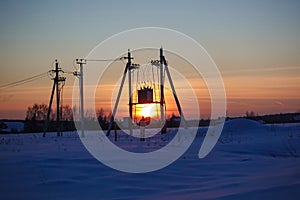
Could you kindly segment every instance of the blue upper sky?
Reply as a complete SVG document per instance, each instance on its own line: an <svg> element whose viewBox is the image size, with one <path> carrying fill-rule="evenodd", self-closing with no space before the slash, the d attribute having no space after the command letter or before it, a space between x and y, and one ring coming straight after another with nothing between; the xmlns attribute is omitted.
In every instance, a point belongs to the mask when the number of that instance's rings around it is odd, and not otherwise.
<svg viewBox="0 0 300 200"><path fill-rule="evenodd" d="M0 20L1 30L0 35L1 61L10 65L11 58L27 63L40 58L44 63L54 58L59 57L69 64L74 57L83 56L99 42L115 33L132 28L147 26L154 26L170 28L180 31L192 37L202 44L216 59L217 64L226 66L257 65L295 65L299 63L298 55L300 43L299 41L300 31L299 21L300 17L300 2L279 0L267 1L229 0L225 1L219 0L193 1L71 1L0 1ZM238 54L234 59L229 59L233 54Z"/></svg>

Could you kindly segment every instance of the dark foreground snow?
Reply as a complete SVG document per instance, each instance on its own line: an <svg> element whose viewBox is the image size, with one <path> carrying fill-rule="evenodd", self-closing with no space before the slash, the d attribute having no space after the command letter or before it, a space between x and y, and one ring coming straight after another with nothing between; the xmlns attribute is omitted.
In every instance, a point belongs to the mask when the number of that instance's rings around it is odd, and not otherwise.
<svg viewBox="0 0 300 200"><path fill-rule="evenodd" d="M42 138L42 134L20 134L0 135L0 199L7 199L300 199L300 124L266 125L243 119L236 119L227 123L217 144L211 153L204 159L198 159L198 153L206 128L200 128L194 142L187 152L176 161L167 167L155 172L139 174L132 174L116 171L105 166L90 155L82 144L76 132L66 132L63 137L56 137L54 133L48 133L47 138ZM175 134L176 130L172 129L169 136L164 135L156 140L147 140L143 142L128 139L120 133L118 145L132 151L143 148L148 151L156 149L165 144L171 139L170 135Z"/></svg>

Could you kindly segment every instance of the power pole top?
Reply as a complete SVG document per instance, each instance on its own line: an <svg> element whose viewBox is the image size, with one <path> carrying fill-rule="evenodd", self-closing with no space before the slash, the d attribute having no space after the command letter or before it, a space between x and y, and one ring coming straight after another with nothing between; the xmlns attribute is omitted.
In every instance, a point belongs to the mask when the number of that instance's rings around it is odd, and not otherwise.
<svg viewBox="0 0 300 200"><path fill-rule="evenodd" d="M124 59L128 59L128 62L131 63L131 60L135 58L131 57L130 49L128 49L128 53L127 58L125 55Z"/></svg>
<svg viewBox="0 0 300 200"><path fill-rule="evenodd" d="M86 59L76 59L76 64L86 64Z"/></svg>

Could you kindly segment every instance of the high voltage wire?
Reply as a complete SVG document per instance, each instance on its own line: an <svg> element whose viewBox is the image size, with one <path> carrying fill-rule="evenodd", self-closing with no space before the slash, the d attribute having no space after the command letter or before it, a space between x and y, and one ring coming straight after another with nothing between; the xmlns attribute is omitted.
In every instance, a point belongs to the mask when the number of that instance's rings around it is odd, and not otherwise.
<svg viewBox="0 0 300 200"><path fill-rule="evenodd" d="M2 85L0 86L0 90L5 89L12 87L14 87L20 85L37 80L38 79L43 78L49 76L49 72L51 72L50 71L46 72L27 78L17 81L8 84ZM113 61L123 61L124 57L119 57L121 58L111 59L86 59L86 61L98 62ZM63 70L63 73L72 74L74 75L74 72L70 71L64 72ZM73 65L75 68L74 64ZM77 70L76 67L75 69Z"/></svg>
<svg viewBox="0 0 300 200"><path fill-rule="evenodd" d="M112 59L86 59L86 61L91 61L100 62L113 61L118 61L124 59L124 57L120 57L122 58Z"/></svg>
<svg viewBox="0 0 300 200"><path fill-rule="evenodd" d="M0 90L5 89L16 86L24 84L29 82L34 81L38 79L43 78L48 76L48 72L45 72L40 74L24 79L18 81L3 85L0 86Z"/></svg>

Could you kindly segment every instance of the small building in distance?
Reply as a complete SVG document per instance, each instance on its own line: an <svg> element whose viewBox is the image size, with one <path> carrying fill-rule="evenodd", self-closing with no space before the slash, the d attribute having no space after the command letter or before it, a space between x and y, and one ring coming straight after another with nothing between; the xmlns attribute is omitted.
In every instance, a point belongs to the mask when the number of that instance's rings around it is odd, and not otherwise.
<svg viewBox="0 0 300 200"><path fill-rule="evenodd" d="M294 117L295 122L296 121L300 121L300 114L295 116Z"/></svg>
<svg viewBox="0 0 300 200"><path fill-rule="evenodd" d="M0 132L3 133L15 133L24 132L24 122L18 121L0 121Z"/></svg>

